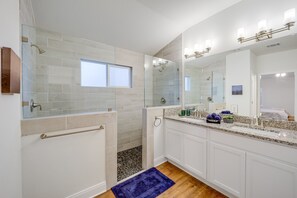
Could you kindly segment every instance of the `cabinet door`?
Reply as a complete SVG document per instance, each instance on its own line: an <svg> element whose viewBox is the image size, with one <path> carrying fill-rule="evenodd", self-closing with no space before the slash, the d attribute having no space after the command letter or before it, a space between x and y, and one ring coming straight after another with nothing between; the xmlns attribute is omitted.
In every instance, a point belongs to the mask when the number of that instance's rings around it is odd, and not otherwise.
<svg viewBox="0 0 297 198"><path fill-rule="evenodd" d="M166 131L166 157L171 160L181 165L182 165L182 136L183 136L180 132L167 128Z"/></svg>
<svg viewBox="0 0 297 198"><path fill-rule="evenodd" d="M286 198L297 198L297 167L291 166L275 160L252 154L247 154L247 175L246 179L247 187L246 192L247 190L247 197L260 198L266 197L273 198L285 197Z"/></svg>
<svg viewBox="0 0 297 198"><path fill-rule="evenodd" d="M190 171L205 179L206 179L206 141L207 140L196 137L189 135L184 135L184 166Z"/></svg>
<svg viewBox="0 0 297 198"><path fill-rule="evenodd" d="M226 146L210 142L209 150L209 176L208 180L219 187L229 192L237 197L245 197L245 152L243 151Z"/></svg>

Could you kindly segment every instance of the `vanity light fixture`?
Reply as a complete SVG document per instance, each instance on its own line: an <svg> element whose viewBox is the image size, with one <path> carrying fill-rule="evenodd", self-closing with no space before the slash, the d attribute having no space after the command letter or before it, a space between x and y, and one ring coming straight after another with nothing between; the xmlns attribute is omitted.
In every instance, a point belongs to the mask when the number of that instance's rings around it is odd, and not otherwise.
<svg viewBox="0 0 297 198"><path fill-rule="evenodd" d="M258 33L255 34L255 36L247 37L246 39L245 35L245 31L244 28L239 28L238 31L238 40L241 44L242 43L250 41L255 40L256 42L261 41L268 39L271 39L273 34L279 33L285 31L290 30L293 25L294 27L295 22L296 14L295 8L294 8L287 10L284 14L284 27L283 27L276 29L268 29L267 26L267 22L266 20L262 20L258 22Z"/></svg>
<svg viewBox="0 0 297 198"><path fill-rule="evenodd" d="M203 46L198 44L195 44L194 49L195 50L193 50L189 48L185 48L184 53L184 55L186 59L194 57L197 58L203 57L205 55L203 54L209 53L213 46L212 46L213 44L211 40L206 40L205 43L205 47L203 50Z"/></svg>

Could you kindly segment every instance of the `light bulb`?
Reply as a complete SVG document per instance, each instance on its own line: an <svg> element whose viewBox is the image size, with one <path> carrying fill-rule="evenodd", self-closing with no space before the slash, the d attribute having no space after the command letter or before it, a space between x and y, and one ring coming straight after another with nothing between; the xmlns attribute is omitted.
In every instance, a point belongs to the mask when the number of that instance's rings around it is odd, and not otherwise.
<svg viewBox="0 0 297 198"><path fill-rule="evenodd" d="M194 49L195 52L202 52L203 50L203 46L198 44L195 44Z"/></svg>
<svg viewBox="0 0 297 198"><path fill-rule="evenodd" d="M286 73L281 73L281 75L280 73L281 77L285 77L286 75Z"/></svg>
<svg viewBox="0 0 297 198"><path fill-rule="evenodd" d="M153 60L153 65L157 65L157 61L155 60Z"/></svg>
<svg viewBox="0 0 297 198"><path fill-rule="evenodd" d="M264 31L267 30L267 24L266 20L262 20L258 22L258 29L259 33L260 31Z"/></svg>
<svg viewBox="0 0 297 198"><path fill-rule="evenodd" d="M212 48L212 46L213 44L211 40L206 40L205 43L205 47L208 48Z"/></svg>
<svg viewBox="0 0 297 198"><path fill-rule="evenodd" d="M280 77L281 73L280 75L279 73L274 76L279 77Z"/></svg>
<svg viewBox="0 0 297 198"><path fill-rule="evenodd" d="M244 28L239 28L237 34L238 38L244 38L245 36L245 32Z"/></svg>
<svg viewBox="0 0 297 198"><path fill-rule="evenodd" d="M193 53L192 49L188 48L185 48L184 51L184 55L187 56L191 55Z"/></svg>
<svg viewBox="0 0 297 198"><path fill-rule="evenodd" d="M284 23L287 24L293 22L295 22L296 17L296 13L295 8L294 8L287 10L284 14Z"/></svg>

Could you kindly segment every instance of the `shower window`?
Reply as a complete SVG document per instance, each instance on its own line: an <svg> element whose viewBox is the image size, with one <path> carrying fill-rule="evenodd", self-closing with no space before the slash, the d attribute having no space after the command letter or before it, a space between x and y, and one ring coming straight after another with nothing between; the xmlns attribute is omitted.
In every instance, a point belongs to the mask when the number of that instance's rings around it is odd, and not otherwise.
<svg viewBox="0 0 297 198"><path fill-rule="evenodd" d="M81 60L81 86L84 87L99 87L122 88L131 88L132 86L132 68L127 66L114 65L106 63L99 62L87 60Z"/></svg>
<svg viewBox="0 0 297 198"><path fill-rule="evenodd" d="M107 65L102 63L83 60L81 62L81 86L86 87L107 87Z"/></svg>
<svg viewBox="0 0 297 198"><path fill-rule="evenodd" d="M127 88L131 88L132 86L132 68L130 67L114 65L109 65L109 87L116 87Z"/></svg>

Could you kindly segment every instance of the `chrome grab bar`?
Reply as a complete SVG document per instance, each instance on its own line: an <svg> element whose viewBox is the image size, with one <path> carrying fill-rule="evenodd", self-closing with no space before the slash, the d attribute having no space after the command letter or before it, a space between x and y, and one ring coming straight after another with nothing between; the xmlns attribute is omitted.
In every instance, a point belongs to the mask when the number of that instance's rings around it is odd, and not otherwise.
<svg viewBox="0 0 297 198"><path fill-rule="evenodd" d="M98 130L103 130L104 128L104 126L102 125L98 128L90 129L86 130L78 131L66 133L57 134L53 135L48 135L45 133L41 134L40 137L42 139L53 138L55 137L66 136L70 135L83 133L90 132Z"/></svg>

